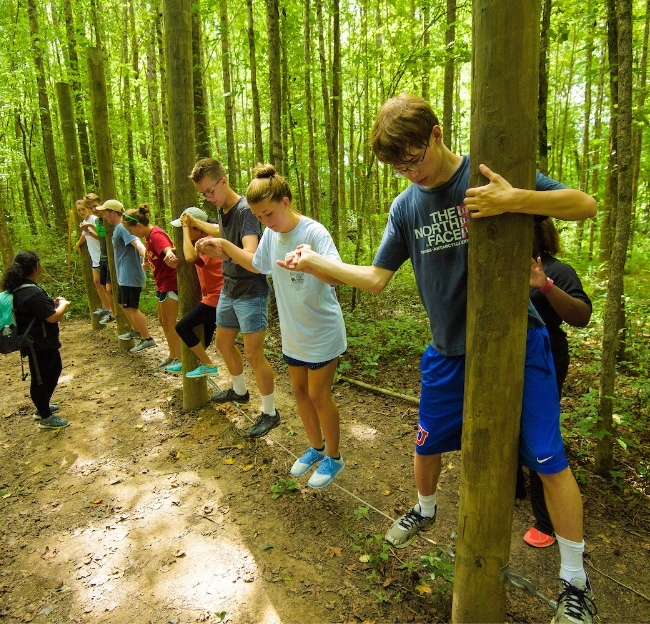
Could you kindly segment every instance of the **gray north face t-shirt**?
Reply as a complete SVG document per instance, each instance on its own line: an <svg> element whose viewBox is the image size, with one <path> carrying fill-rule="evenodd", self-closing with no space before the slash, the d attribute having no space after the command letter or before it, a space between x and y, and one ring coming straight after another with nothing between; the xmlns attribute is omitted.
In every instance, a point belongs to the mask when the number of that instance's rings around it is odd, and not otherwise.
<svg viewBox="0 0 650 624"><path fill-rule="evenodd" d="M463 201L469 185L469 156L464 156L459 168L446 184L430 189L412 184L396 198L392 204L380 247L373 262L376 266L395 271L407 260L411 260L420 297L429 317L433 347L445 356L464 355L466 346L467 268L468 262L467 252L469 213ZM536 190L553 190L567 187L538 173L536 180ZM534 324L543 325L533 306L529 302L529 317Z"/></svg>
<svg viewBox="0 0 650 624"><path fill-rule="evenodd" d="M259 221L252 213L245 197L241 196L237 203L226 213L220 208L218 220L222 237L239 247L243 249L242 238L248 235L256 235L259 243L261 236L261 227ZM234 299L249 299L267 296L269 291L268 283L265 275L251 272L232 262L223 262L222 269L224 280L222 292Z"/></svg>

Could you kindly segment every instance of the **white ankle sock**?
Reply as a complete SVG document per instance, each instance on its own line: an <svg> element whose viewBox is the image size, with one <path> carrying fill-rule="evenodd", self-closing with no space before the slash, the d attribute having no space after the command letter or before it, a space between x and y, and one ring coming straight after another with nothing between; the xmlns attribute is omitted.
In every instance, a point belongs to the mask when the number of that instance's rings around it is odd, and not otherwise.
<svg viewBox="0 0 650 624"><path fill-rule="evenodd" d="M420 510L419 513L424 517L434 517L436 510L436 499L437 493L427 496L423 496L418 491L419 506Z"/></svg>
<svg viewBox="0 0 650 624"><path fill-rule="evenodd" d="M587 578L583 563L584 541L580 542L574 542L563 538L556 534L556 536L560 552L561 561L560 572L560 578L570 583L572 579L577 578L586 581Z"/></svg>
<svg viewBox="0 0 650 624"><path fill-rule="evenodd" d="M244 373L236 376L231 375L231 382L232 380L233 389L238 395L242 395L246 393L247 389L246 388L246 384L245 380Z"/></svg>
<svg viewBox="0 0 650 624"><path fill-rule="evenodd" d="M269 394L271 395L261 396L262 404L262 411L267 414L273 416L276 412L274 404L274 393Z"/></svg>

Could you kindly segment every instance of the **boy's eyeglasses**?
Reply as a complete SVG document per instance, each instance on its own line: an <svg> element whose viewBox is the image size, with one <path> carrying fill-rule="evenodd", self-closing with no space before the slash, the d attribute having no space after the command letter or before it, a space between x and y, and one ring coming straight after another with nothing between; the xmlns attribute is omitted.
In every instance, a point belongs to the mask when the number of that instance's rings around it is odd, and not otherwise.
<svg viewBox="0 0 650 624"><path fill-rule="evenodd" d="M218 180L213 187L208 190L204 192L199 192L198 194L205 199L212 196L214 192L214 191L219 184L221 180Z"/></svg>
<svg viewBox="0 0 650 624"><path fill-rule="evenodd" d="M139 224L139 220L131 215L123 214L122 217L122 219L135 224Z"/></svg>
<svg viewBox="0 0 650 624"><path fill-rule="evenodd" d="M425 158L429 144L428 142L421 157L416 161L412 163L408 166L400 169L394 169L392 174L396 177L401 177L406 176L408 172L411 172L419 169Z"/></svg>

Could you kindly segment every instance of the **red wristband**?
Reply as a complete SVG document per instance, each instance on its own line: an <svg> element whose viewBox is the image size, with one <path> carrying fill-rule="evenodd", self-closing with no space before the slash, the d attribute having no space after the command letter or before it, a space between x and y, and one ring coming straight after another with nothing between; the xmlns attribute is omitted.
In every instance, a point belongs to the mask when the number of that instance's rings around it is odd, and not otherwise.
<svg viewBox="0 0 650 624"><path fill-rule="evenodd" d="M547 277L547 280L546 284L542 287L538 289L538 292L542 293L546 293L553 287L554 283L552 279Z"/></svg>

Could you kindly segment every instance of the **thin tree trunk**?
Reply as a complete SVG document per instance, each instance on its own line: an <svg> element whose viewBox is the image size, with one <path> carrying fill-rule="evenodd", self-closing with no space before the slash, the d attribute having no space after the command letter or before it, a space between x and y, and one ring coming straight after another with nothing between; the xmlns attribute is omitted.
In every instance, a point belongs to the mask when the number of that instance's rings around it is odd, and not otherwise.
<svg viewBox="0 0 650 624"><path fill-rule="evenodd" d="M548 174L548 134L547 115L548 93L548 74L547 57L549 41L548 31L550 27L550 22L552 6L552 0L544 0L540 36L539 79L538 114L538 143L539 159L538 168L541 173Z"/></svg>
<svg viewBox="0 0 650 624"><path fill-rule="evenodd" d="M14 255L14 251L10 234L5 215L5 208L4 204L2 183L0 181L0 254L1 254L5 271L9 267L13 260Z"/></svg>
<svg viewBox="0 0 650 624"><path fill-rule="evenodd" d="M620 318L624 286L624 272L629 241L632 198L632 168L631 164L632 148L632 0L617 0L616 5L618 86L617 141L618 182L615 238L610 261L610 267L604 318L600 383L598 432L595 457L595 471L602 476L608 476L613 466L613 431L612 427L613 397L615 392L616 358L619 344Z"/></svg>
<svg viewBox="0 0 650 624"><path fill-rule="evenodd" d="M52 202L54 211L56 230L62 235L67 229L68 220L61 188L57 165L52 122L50 112L49 98L47 93L45 67L43 52L39 30L36 0L28 0L28 7L30 31L32 42L33 59L35 63L38 92L39 109L44 153Z"/></svg>
<svg viewBox="0 0 650 624"><path fill-rule="evenodd" d="M422 40L423 56L421 65L422 71L422 96L425 100L429 100L431 64L430 41L430 29L428 28L431 10L429 1L423 1L421 6L422 18L422 25L423 31ZM448 0L449 3L455 0Z"/></svg>
<svg viewBox="0 0 650 624"><path fill-rule="evenodd" d="M21 142L23 154L29 174L29 179L32 185L36 197L40 214L47 228L51 228L50 216L45 207L45 202L41 192L39 183L35 173L31 157L31 144L33 125L30 131L28 146L27 132L21 121L20 115L16 113L16 119L21 132L22 140Z"/></svg>
<svg viewBox="0 0 650 624"><path fill-rule="evenodd" d="M221 37L222 65L222 70L224 97L224 106L226 133L228 171L233 180L238 179L238 173L235 166L235 155L233 121L233 100L231 90L230 59L230 48L228 34L228 23L227 0L220 0L219 5L219 10Z"/></svg>
<svg viewBox="0 0 650 624"><path fill-rule="evenodd" d="M35 237L38 233L32 207L31 196L29 186L29 178L25 167L21 167L20 172L22 195L23 202L31 234ZM19 116L15 114L15 136L18 141L22 143L22 138L23 138Z"/></svg>
<svg viewBox="0 0 650 624"><path fill-rule="evenodd" d="M170 148L170 180L173 217L178 218L184 209L196 200L196 190L188 177L195 155L195 145L193 107L191 23L191 0L164 0L164 12L167 70L169 81L168 101L169 105L170 133L175 138ZM179 310L182 317L200 301L200 289L194 265L185 261L182 252L178 256ZM192 379L183 374L183 405L185 412L195 409L208 402L206 379ZM198 359L183 342L182 347L183 371L190 370L196 366ZM177 249L182 249L182 230L174 227L174 238Z"/></svg>
<svg viewBox="0 0 650 624"><path fill-rule="evenodd" d="M260 163L264 162L264 155L261 122L259 95L257 83L257 70L256 57L255 34L253 12L253 0L246 0L247 4L248 18L248 25L247 29L249 46L249 52L253 114L253 123L255 147L255 155L256 161ZM306 0L307 4L310 0Z"/></svg>
<svg viewBox="0 0 650 624"><path fill-rule="evenodd" d="M203 75L202 28L201 23L200 4L198 0L192 4L192 37L194 114L196 142L196 158L204 158L213 156L210 143L209 118L206 102Z"/></svg>
<svg viewBox="0 0 650 624"><path fill-rule="evenodd" d="M455 66L454 51L456 12L456 0L447 0L446 29L446 43L445 56L444 79L443 112L443 138L446 145L451 148L453 144L452 129L453 112L454 90L454 70ZM428 27L428 20L424 27Z"/></svg>
<svg viewBox="0 0 650 624"><path fill-rule="evenodd" d="M596 105L594 131L594 142L597 147L594 152L593 161L593 170L591 182L591 195L595 197L599 197L600 183L600 173L602 126L602 116L604 93L605 59L604 53L601 57L599 72L598 91ZM598 214L590 220L589 237L589 246L588 259L590 263L593 260Z"/></svg>
<svg viewBox="0 0 650 624"><path fill-rule="evenodd" d="M164 190L163 175L160 146L163 138L160 131L160 115L157 94L156 49L155 27L151 31L147 59L147 83L149 124L151 145L150 149L151 163L157 217L156 221L159 226L164 228L166 224L166 207Z"/></svg>
<svg viewBox="0 0 650 624"><path fill-rule="evenodd" d="M70 65L70 80L75 102L76 122L85 184L86 188L94 188L96 183L92 163L84 105L85 100L81 85L79 73L79 66L74 18L71 4L71 0L63 0L69 61Z"/></svg>
<svg viewBox="0 0 650 624"><path fill-rule="evenodd" d="M559 133L560 137L558 155L557 179L561 181L563 177L564 152L566 135L567 128L569 124L568 118L570 106L570 93L573 83L573 77L575 61L575 51L577 39L577 35L574 30L574 34L569 62L569 71L567 76L566 93L561 128Z"/></svg>
<svg viewBox="0 0 650 624"><path fill-rule="evenodd" d="M284 170L284 151L282 143L281 114L281 68L279 22L279 9L278 0L266 0L267 14L268 46L269 79L270 91L270 152L269 161L282 174Z"/></svg>
<svg viewBox="0 0 650 624"><path fill-rule="evenodd" d="M304 71L305 93L305 111L307 122L309 173L309 215L316 220L320 221L320 191L315 149L311 81L311 17L310 0L304 0L304 18L303 22L304 42Z"/></svg>
<svg viewBox="0 0 650 624"><path fill-rule="evenodd" d="M122 63L124 68L123 85L122 94L120 100L126 133L128 177L129 181L129 196L131 203L135 205L138 199L135 166L133 130L131 110L132 106L131 101L131 70L129 62L128 27L129 21L128 11L129 9L127 2L123 7L123 17L124 23L122 43L123 47L122 52Z"/></svg>

